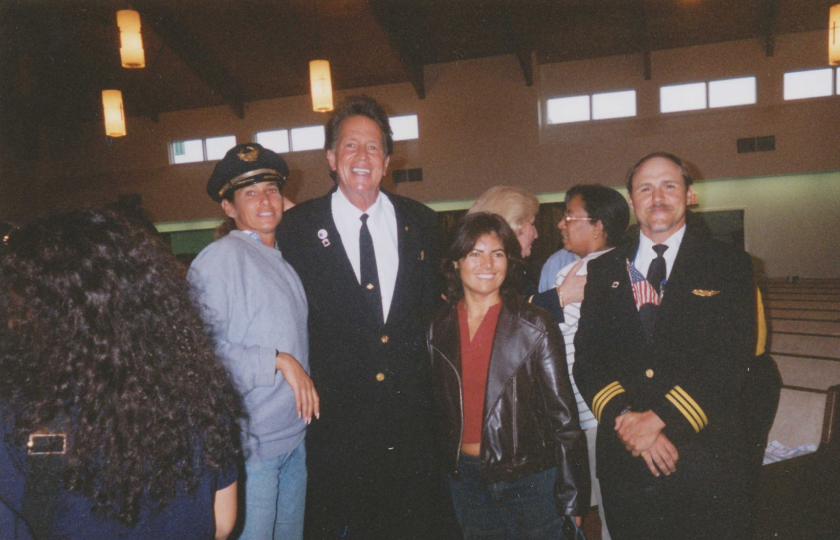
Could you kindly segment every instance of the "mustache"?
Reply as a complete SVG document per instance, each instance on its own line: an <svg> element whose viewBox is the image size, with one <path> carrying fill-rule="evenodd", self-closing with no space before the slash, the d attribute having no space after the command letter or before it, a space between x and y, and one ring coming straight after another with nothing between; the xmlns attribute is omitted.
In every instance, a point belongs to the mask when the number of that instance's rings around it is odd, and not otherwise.
<svg viewBox="0 0 840 540"><path fill-rule="evenodd" d="M675 208L674 207L670 205L660 204L656 204L649 207L647 211L649 212L657 210L672 210Z"/></svg>

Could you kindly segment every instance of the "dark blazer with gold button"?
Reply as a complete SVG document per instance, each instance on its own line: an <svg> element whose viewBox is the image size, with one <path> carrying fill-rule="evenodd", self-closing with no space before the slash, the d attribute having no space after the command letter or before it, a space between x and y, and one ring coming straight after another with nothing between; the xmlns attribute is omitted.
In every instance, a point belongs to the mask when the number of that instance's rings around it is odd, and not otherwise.
<svg viewBox="0 0 840 540"><path fill-rule="evenodd" d="M425 338L425 330L433 312L441 304L438 272L439 268L435 213L425 205L397 195L387 194L394 207L397 222L399 265L390 312L383 326L368 307L332 217L331 200L335 187L327 195L299 204L285 214L278 229L277 240L284 257L295 269L303 283L309 305L310 368L312 378L320 397L322 417L310 425L307 437L311 480L324 472L313 470L315 460L332 473L331 489L342 489L339 475L353 475L359 478L380 475L386 470L381 458L388 456L390 461L422 469L432 452L430 376Z"/></svg>
<svg viewBox="0 0 840 540"><path fill-rule="evenodd" d="M607 481L650 481L653 477L641 458L632 458L614 432L615 417L628 408L638 412L652 410L666 423L665 434L676 446L684 465L691 463L690 454L696 450L721 458L725 465L736 467L746 451L738 416L738 397L746 377L748 362L755 352L755 289L750 258L743 250L715 240L689 226L685 234L665 288L652 338L645 338L632 290L626 261L635 259L639 239L590 262L579 326L575 339L576 361L574 365L574 377L582 395L598 420L597 467L598 477Z"/></svg>

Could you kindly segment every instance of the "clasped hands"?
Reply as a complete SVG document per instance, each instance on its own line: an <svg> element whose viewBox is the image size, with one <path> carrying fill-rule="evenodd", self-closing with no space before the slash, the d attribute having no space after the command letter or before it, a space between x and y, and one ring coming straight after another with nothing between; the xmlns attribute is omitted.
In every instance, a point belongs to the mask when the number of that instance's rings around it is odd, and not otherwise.
<svg viewBox="0 0 840 540"><path fill-rule="evenodd" d="M652 474L658 478L662 472L667 476L676 471L676 463L679 458L677 449L662 432L666 424L652 411L648 410L644 412L628 412L618 416L615 422L615 429L619 438L631 454L635 457L642 456Z"/></svg>

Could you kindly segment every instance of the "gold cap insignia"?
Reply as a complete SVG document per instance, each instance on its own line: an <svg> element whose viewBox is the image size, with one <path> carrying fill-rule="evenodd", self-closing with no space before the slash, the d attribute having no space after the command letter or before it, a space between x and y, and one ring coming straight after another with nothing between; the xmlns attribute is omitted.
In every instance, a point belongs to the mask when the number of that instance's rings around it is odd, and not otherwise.
<svg viewBox="0 0 840 540"><path fill-rule="evenodd" d="M247 146L237 153L237 156L243 161L249 162L253 162L257 160L259 156L259 150L255 147L251 146Z"/></svg>

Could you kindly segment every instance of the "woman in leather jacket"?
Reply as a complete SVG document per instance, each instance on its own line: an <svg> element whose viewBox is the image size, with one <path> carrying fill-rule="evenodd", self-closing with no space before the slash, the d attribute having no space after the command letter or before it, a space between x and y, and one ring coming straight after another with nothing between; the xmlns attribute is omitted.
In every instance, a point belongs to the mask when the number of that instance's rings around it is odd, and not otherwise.
<svg viewBox="0 0 840 540"><path fill-rule="evenodd" d="M515 235L502 218L485 212L464 217L444 263L449 305L431 322L429 337L434 395L440 414L440 447L458 520L465 538L565 538L564 531L574 537L582 515L589 506L590 488L586 442L579 427L578 414L565 362L565 347L556 323L547 313L525 302L515 291L520 247Z"/></svg>

